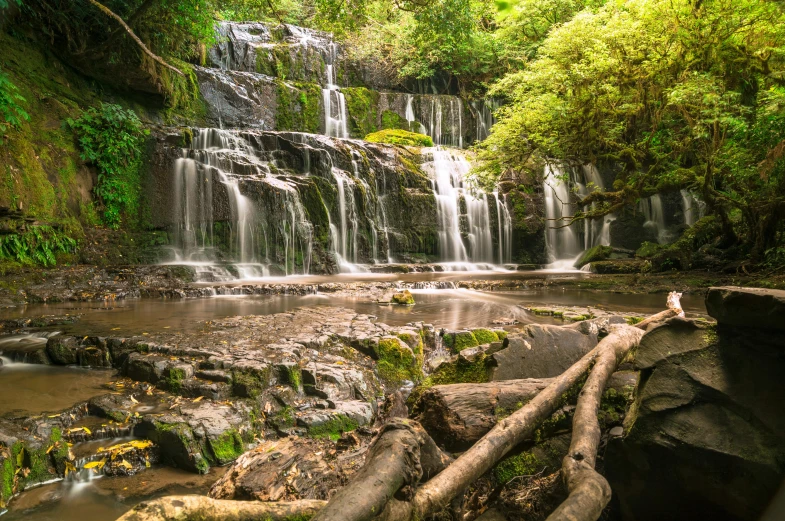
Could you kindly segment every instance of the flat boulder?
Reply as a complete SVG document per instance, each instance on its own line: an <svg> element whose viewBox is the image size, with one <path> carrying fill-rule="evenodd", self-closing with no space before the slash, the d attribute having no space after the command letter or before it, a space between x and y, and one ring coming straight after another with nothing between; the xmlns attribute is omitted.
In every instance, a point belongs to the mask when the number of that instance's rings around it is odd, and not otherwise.
<svg viewBox="0 0 785 521"><path fill-rule="evenodd" d="M492 368L490 379L496 381L529 378L546 378L555 377L561 374L598 344L598 336L596 331L589 328L582 330L549 325L527 325L520 333L508 336L508 346L492 355L497 365Z"/></svg>
<svg viewBox="0 0 785 521"><path fill-rule="evenodd" d="M716 319L719 324L731 326L751 328L773 329L785 331L785 290L778 290L727 286L710 288L706 298L706 305L709 315Z"/></svg>

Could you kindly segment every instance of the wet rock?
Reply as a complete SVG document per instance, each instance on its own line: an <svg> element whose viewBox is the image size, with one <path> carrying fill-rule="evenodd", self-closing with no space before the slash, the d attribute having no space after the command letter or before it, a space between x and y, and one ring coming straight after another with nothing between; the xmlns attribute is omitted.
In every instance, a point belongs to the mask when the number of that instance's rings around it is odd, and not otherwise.
<svg viewBox="0 0 785 521"><path fill-rule="evenodd" d="M409 290L405 290L402 292L394 293L391 297L390 301L394 304L410 306L415 304L415 301L414 297Z"/></svg>
<svg viewBox="0 0 785 521"><path fill-rule="evenodd" d="M49 339L47 342L46 351L49 358L54 364L61 365L72 365L77 363L78 357L79 342L76 338L69 336L58 336Z"/></svg>
<svg viewBox="0 0 785 521"><path fill-rule="evenodd" d="M708 313L717 320L720 325L754 328L785 330L785 291L756 288L729 287L710 288L706 300L706 305Z"/></svg>
<svg viewBox="0 0 785 521"><path fill-rule="evenodd" d="M328 438L336 440L344 433L354 431L359 427L371 424L373 420L375 411L373 406L366 402L352 401L350 402L335 402L335 407L328 410L313 410L297 415L296 420L297 425L305 428L309 435L318 438Z"/></svg>
<svg viewBox="0 0 785 521"><path fill-rule="evenodd" d="M239 403L229 405L204 402L187 402L162 415L145 415L134 433L152 440L161 447L162 462L195 472L205 473L211 465L223 465L235 460L244 451L246 440L252 439L260 427L249 422L250 411L247 405Z"/></svg>
<svg viewBox="0 0 785 521"><path fill-rule="evenodd" d="M330 491L341 487L352 474L362 465L365 450L348 451L339 455L333 443L325 439L319 440L292 436L278 440L265 441L254 449L242 455L212 487L210 496L219 499L274 501L287 501L301 499L328 499ZM361 437L361 445L367 445L369 440Z"/></svg>
<svg viewBox="0 0 785 521"><path fill-rule="evenodd" d="M635 365L643 371L632 413L624 422L626 437L610 439L606 456L606 475L610 482L621 518L638 520L707 518L723 520L756 520L776 492L785 474L785 419L781 413L785 392L782 376L785 372L785 361L782 357L781 340L773 330L763 335L751 335L750 330L719 327L703 322L676 318L647 333L638 348Z"/></svg>
<svg viewBox="0 0 785 521"><path fill-rule="evenodd" d="M558 376L597 345L598 339L596 332L587 334L568 328L546 325L528 325L518 334L509 335L509 347L491 355L497 366L491 369L491 381L527 378L544 378Z"/></svg>

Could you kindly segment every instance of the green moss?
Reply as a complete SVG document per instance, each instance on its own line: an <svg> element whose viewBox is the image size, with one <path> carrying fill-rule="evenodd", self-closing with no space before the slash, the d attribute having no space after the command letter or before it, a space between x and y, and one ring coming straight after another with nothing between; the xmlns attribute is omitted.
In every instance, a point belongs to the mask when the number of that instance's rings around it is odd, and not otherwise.
<svg viewBox="0 0 785 521"><path fill-rule="evenodd" d="M408 121L397 113L389 110L383 111L381 120L382 122L382 129L395 129L410 130L410 126Z"/></svg>
<svg viewBox="0 0 785 521"><path fill-rule="evenodd" d="M302 387L302 383L301 370L299 366L294 365L286 368L285 375L287 383L293 387L297 392L301 391Z"/></svg>
<svg viewBox="0 0 785 521"><path fill-rule="evenodd" d="M377 359L377 371L381 379L389 386L397 386L406 380L418 382L422 379L422 351L417 353L398 338L381 338L376 348Z"/></svg>
<svg viewBox="0 0 785 521"><path fill-rule="evenodd" d="M180 368L169 368L168 373L166 380L167 389L173 393L179 393L182 388L182 383L186 376L184 370Z"/></svg>
<svg viewBox="0 0 785 521"><path fill-rule="evenodd" d="M639 248L635 253L635 257L645 258L649 258L656 254L663 247L657 243L653 243L646 241L644 241Z"/></svg>
<svg viewBox="0 0 785 521"><path fill-rule="evenodd" d="M255 398L259 396L264 389L268 386L270 379L270 368L268 367L262 370L257 370L248 372L242 371L234 371L232 374L232 389L234 395L247 398Z"/></svg>
<svg viewBox="0 0 785 521"><path fill-rule="evenodd" d="M162 69L161 77L165 98L166 108L163 112L164 121L168 124L173 125L177 124L196 125L203 123L207 112L207 105L201 94L196 74L192 64L169 57L169 62L183 72L184 77L166 69Z"/></svg>
<svg viewBox="0 0 785 521"><path fill-rule="evenodd" d="M356 430L360 426L356 421L342 414L335 414L327 421L319 425L311 427L308 432L313 438L329 438L333 440L339 439L342 433Z"/></svg>
<svg viewBox="0 0 785 521"><path fill-rule="evenodd" d="M643 321L645 317L631 316L624 316L625 320L628 325L635 325Z"/></svg>
<svg viewBox="0 0 785 521"><path fill-rule="evenodd" d="M240 435L236 430L232 429L225 432L218 437L209 441L210 448L214 456L214 460L218 465L223 465L235 460L244 452L244 445Z"/></svg>
<svg viewBox="0 0 785 521"><path fill-rule="evenodd" d="M276 130L285 130L318 133L320 129L320 112L319 101L321 97L321 89L319 85L312 83L301 83L289 84L280 79L276 81L277 95Z"/></svg>
<svg viewBox="0 0 785 521"><path fill-rule="evenodd" d="M15 468L12 458L8 458L0 462L0 508L4 508L13 495L13 491Z"/></svg>
<svg viewBox="0 0 785 521"><path fill-rule="evenodd" d="M404 305L410 306L415 304L415 300L413 296L409 290L405 290L402 292L396 293L392 295L391 301L393 304Z"/></svg>
<svg viewBox="0 0 785 521"><path fill-rule="evenodd" d="M478 346L479 344L478 340L471 331L458 331L454 332L444 333L443 340L444 345L450 348L453 352L457 353L465 349Z"/></svg>
<svg viewBox="0 0 785 521"><path fill-rule="evenodd" d="M585 265L593 262L605 260L609 258L613 252L613 248L609 246L597 245L583 252L577 263L575 265L578 269Z"/></svg>
<svg viewBox="0 0 785 521"><path fill-rule="evenodd" d="M533 454L529 451L508 457L503 460L494 468L493 473L496 480L500 485L506 484L513 479L519 476L530 476L535 474L541 470L545 465Z"/></svg>
<svg viewBox="0 0 785 521"><path fill-rule="evenodd" d="M349 130L351 137L357 138L361 138L378 130L377 126L379 95L377 91L370 90L364 87L354 87L350 88L342 88L341 92L345 95L347 111L349 118Z"/></svg>
<svg viewBox="0 0 785 521"><path fill-rule="evenodd" d="M497 333L490 330L481 328L473 330L472 333L479 345L487 344L498 341L500 339Z"/></svg>
<svg viewBox="0 0 785 521"><path fill-rule="evenodd" d="M395 145L421 147L433 147L433 140L428 136L399 129L386 129L366 135L364 139L369 142L390 144Z"/></svg>
<svg viewBox="0 0 785 521"><path fill-rule="evenodd" d="M489 381L489 370L492 362L492 358L486 355L482 354L476 357L474 361L470 361L460 358L453 362L442 364L427 380L429 385L441 385L457 383L481 383Z"/></svg>

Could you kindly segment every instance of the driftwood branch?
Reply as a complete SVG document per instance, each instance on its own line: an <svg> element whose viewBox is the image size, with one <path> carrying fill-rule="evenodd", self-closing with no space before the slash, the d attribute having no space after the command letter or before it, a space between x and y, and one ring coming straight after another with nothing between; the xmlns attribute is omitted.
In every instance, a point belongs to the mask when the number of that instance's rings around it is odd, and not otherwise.
<svg viewBox="0 0 785 521"><path fill-rule="evenodd" d="M510 450L533 434L538 425L550 416L561 403L563 395L577 385L600 355L606 351L610 351L615 354L620 348L626 351L637 345L642 334L641 330L628 326L620 326L604 339L592 350L561 375L553 379L552 383L520 409L507 418L502 420L470 449L458 458L442 472L419 488L413 499L408 517L401 517L397 519L408 519L412 517L424 518L443 509L469 485L498 463Z"/></svg>
<svg viewBox="0 0 785 521"><path fill-rule="evenodd" d="M273 502L218 500L205 496L190 495L186 496L169 496L150 501L141 502L117 521L184 521L189 520L210 521L257 521L261 519L272 521L284 521L296 518L309 518L325 506L326 501L312 500L303 500L292 502Z"/></svg>
<svg viewBox="0 0 785 521"><path fill-rule="evenodd" d="M614 342L601 352L579 396L573 420L572 442L568 454L563 460L562 477L569 493L568 498L548 517L548 521L596 521L611 498L611 489L606 479L594 469L601 436L601 431L597 417L603 392L611 376L618 366L625 358L633 346L637 345L644 334L641 329L625 328L622 333L627 340Z"/></svg>
<svg viewBox="0 0 785 521"><path fill-rule="evenodd" d="M134 32L131 28L121 17L105 6L96 0L87 0L92 4L108 16L116 20L125 30L140 48L155 61L167 68L173 71L181 76L185 76L183 72L171 65L151 51Z"/></svg>

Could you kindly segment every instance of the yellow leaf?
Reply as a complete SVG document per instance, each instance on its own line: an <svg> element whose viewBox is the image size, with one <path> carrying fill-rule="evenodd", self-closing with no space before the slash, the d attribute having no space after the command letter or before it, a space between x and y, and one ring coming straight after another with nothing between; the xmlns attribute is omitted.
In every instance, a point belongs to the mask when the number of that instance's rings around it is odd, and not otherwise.
<svg viewBox="0 0 785 521"><path fill-rule="evenodd" d="M87 427L83 427L84 432L88 434L88 435L92 435L92 433Z"/></svg>
<svg viewBox="0 0 785 521"><path fill-rule="evenodd" d="M129 469L133 468L131 464L124 460L120 462L120 465L127 469Z"/></svg>
<svg viewBox="0 0 785 521"><path fill-rule="evenodd" d="M200 396L198 397L193 400L193 403L196 403L200 401L204 398L204 396Z"/></svg>
<svg viewBox="0 0 785 521"><path fill-rule="evenodd" d="M94 469L92 468L100 469L105 465L106 461L106 459L102 459L98 461L93 461L86 464L84 466L85 469Z"/></svg>
<svg viewBox="0 0 785 521"><path fill-rule="evenodd" d="M131 395L130 398L131 402L136 404L139 403L138 400L135 399L133 395Z"/></svg>

